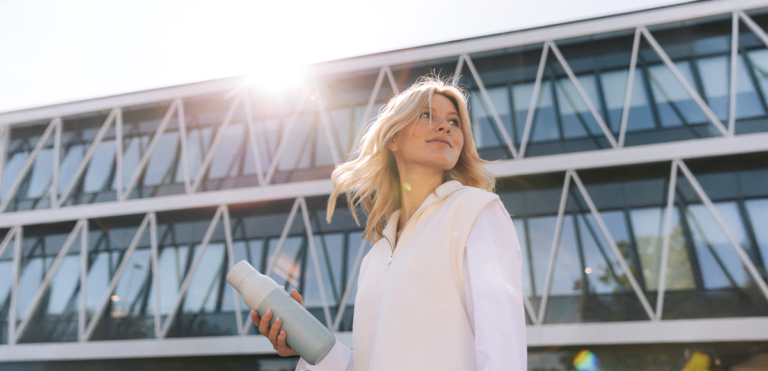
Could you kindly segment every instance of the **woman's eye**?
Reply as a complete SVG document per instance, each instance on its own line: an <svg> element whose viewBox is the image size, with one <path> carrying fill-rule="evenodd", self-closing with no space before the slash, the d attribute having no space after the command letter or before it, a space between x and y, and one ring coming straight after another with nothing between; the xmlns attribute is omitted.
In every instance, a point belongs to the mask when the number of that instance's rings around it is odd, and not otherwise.
<svg viewBox="0 0 768 371"><path fill-rule="evenodd" d="M455 119L451 119L453 120L450 120L451 125L455 126L459 126L459 121Z"/></svg>
<svg viewBox="0 0 768 371"><path fill-rule="evenodd" d="M430 112L423 112L421 115L422 118L425 118L430 119L431 117L431 116Z"/></svg>

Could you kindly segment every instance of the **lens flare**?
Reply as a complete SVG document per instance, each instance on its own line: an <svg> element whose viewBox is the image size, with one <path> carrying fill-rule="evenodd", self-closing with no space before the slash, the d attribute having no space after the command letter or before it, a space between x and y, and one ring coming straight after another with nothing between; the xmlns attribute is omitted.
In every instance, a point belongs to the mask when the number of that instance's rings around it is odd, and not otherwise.
<svg viewBox="0 0 768 371"><path fill-rule="evenodd" d="M598 368L599 361L598 357L592 352L588 350L582 350L575 357L573 362L574 366L577 371L599 371L599 366Z"/></svg>

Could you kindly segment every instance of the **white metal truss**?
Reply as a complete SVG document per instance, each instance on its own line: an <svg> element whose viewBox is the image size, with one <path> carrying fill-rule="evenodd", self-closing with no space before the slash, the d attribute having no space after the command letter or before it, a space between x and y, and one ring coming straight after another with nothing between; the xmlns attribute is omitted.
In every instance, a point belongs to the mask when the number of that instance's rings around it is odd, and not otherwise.
<svg viewBox="0 0 768 371"><path fill-rule="evenodd" d="M337 316L336 317L331 328L333 331L337 331L342 319L351 294L352 289L356 282L360 267L366 248L368 245L368 239L363 238L359 247L354 264L347 282L347 284L341 299L338 304Z"/></svg>
<svg viewBox="0 0 768 371"><path fill-rule="evenodd" d="M619 147L623 147L626 135L629 112L631 105L631 96L633 89L636 71L636 67L642 32L638 27L635 31L627 81L620 124L619 139L617 145Z"/></svg>
<svg viewBox="0 0 768 371"><path fill-rule="evenodd" d="M216 134L201 164L194 181L191 186L191 192L196 192L204 178L206 177L207 171L222 139L239 103L243 100L243 94L237 94L231 104L221 125L216 130Z"/></svg>
<svg viewBox="0 0 768 371"><path fill-rule="evenodd" d="M44 146L56 127L60 124L61 120L60 118L53 118L43 133L38 140L35 146L26 159L18 175L5 198L0 205L0 212L4 211L16 194L18 190L35 161L39 153Z"/></svg>
<svg viewBox="0 0 768 371"><path fill-rule="evenodd" d="M542 54L540 60L529 106L527 114L521 141L520 153L520 157L524 156L525 151L530 135L534 116L540 93L541 84L543 77L544 70L546 66L547 57L550 45L549 41L543 44Z"/></svg>
<svg viewBox="0 0 768 371"><path fill-rule="evenodd" d="M118 115L118 109L112 109L109 114L94 138L94 139L79 164L75 171L71 181L60 196L58 204L59 207L63 206L74 190L96 151L97 148L101 143L113 122L115 122Z"/></svg>
<svg viewBox="0 0 768 371"><path fill-rule="evenodd" d="M133 255L148 225L151 218L151 214L147 214L144 218L137 230L128 248L123 255L122 260L118 266L110 282L107 290L105 291L91 320L87 325L87 327L79 337L79 341L89 341L96 326L106 308L109 301L121 278L123 273L130 262ZM88 265L87 256L87 248L80 251L86 256L85 260L81 262L81 275L83 275L82 281L85 282L85 276L87 276L87 269ZM81 316L85 316L85 308L81 308Z"/></svg>
<svg viewBox="0 0 768 371"><path fill-rule="evenodd" d="M259 151L259 147L257 139L255 122L254 122L249 99L247 94L244 93L243 102L243 106L245 113L248 136L248 138L252 151L253 160L254 160L259 185L265 185L264 172Z"/></svg>
<svg viewBox="0 0 768 371"><path fill-rule="evenodd" d="M185 277L180 286L173 306L171 310L166 317L165 321L162 325L158 338L162 339L166 337L178 311L181 310L181 305L198 266L203 257L212 236L224 210L224 206L222 204L217 210L206 232L202 241L196 250L196 254Z"/></svg>
<svg viewBox="0 0 768 371"><path fill-rule="evenodd" d="M75 240L84 226L86 222L85 220L79 220L65 241L63 245L50 267L49 267L43 280L27 308L24 317L15 332L13 342L15 343L19 341L23 335L35 313L52 280L53 280L65 256L66 256Z"/></svg>
<svg viewBox="0 0 768 371"><path fill-rule="evenodd" d="M645 26L638 27L648 42L663 61L666 66L679 82L697 105L703 112L708 119L723 136L728 134L727 128L725 128L720 120L692 86L682 74L660 45Z"/></svg>
<svg viewBox="0 0 768 371"><path fill-rule="evenodd" d="M678 159L673 162L680 169L694 189L697 194L711 215L714 220L718 225L737 254L749 275L761 291L764 297L768 300L768 284L763 280L754 264L744 250L742 246L738 243L720 215L715 208L711 200L695 177L682 160Z"/></svg>
<svg viewBox="0 0 768 371"><path fill-rule="evenodd" d="M459 57L459 59L456 70L456 76L459 76L461 71L461 66L466 63L480 91L481 95L487 106L498 129L501 134L505 144L514 158L518 158L518 152L515 148L509 135L496 109L495 108L491 98L484 85L481 78L476 69L469 55L464 54Z"/></svg>
<svg viewBox="0 0 768 371"><path fill-rule="evenodd" d="M613 148L617 148L617 143L610 130L606 124L600 113L599 113L574 73L556 45L554 41L550 40L547 43L558 60L576 89L578 93L584 102L603 132L603 133Z"/></svg>
<svg viewBox="0 0 768 371"><path fill-rule="evenodd" d="M286 121L279 145L265 174L260 161L255 127L245 91L231 91L227 96L235 97L193 180L190 171L187 146L187 131L182 97L175 97L125 187L123 183L123 139L122 110L120 106L111 108L110 114L78 166L74 176L62 194L57 194L61 152L62 122L58 116L53 119L22 167L0 209L5 210L33 165L39 151L46 143L50 136L54 136L54 165L49 196L52 210L61 207L70 208L76 205L65 206L81 179L98 145L103 139L110 126L114 123L116 141L115 176L118 200L124 202L137 202L129 199L131 191L137 186L160 139L174 113L178 116L181 150L179 167L184 177L184 186L187 194L195 193L203 182L224 132L241 100L243 104L251 147L256 166L259 185L264 186L271 184L305 98L311 89L318 98L320 125L326 136L334 163L338 164L342 160L334 131L315 83L312 88L303 92L296 103L296 111ZM738 8L729 10L732 20L732 35L729 98L729 112L728 127L724 126L691 84L687 81L645 26L659 23L652 19L647 19L644 23L633 26L635 31L618 140L617 141L557 46L555 38L544 38L541 57L524 126L519 150L516 149L468 53L460 53L453 82L457 82L465 63L477 82L481 97L488 109L506 147L518 161L522 161L529 142L548 54L550 49L564 69L577 91L615 151L624 146L640 41L644 37L715 128L723 135L732 136L735 131L736 87L736 72L738 56L738 24L741 19L768 47L768 35L743 10L756 7L758 3L744 0ZM355 131L352 151L345 158L351 159L364 132L364 121L370 116L385 75L395 95L399 91L391 68L387 65L381 67L364 115L362 124ZM0 125L3 129L1 145L6 149L0 156L0 171L5 164L10 125ZM505 47L520 45L520 41L515 41ZM0 178L0 185L11 180ZM5 117L10 114L0 114L0 121ZM693 14L685 19L695 18ZM21 121L20 126L27 125Z"/></svg>
<svg viewBox="0 0 768 371"><path fill-rule="evenodd" d="M128 183L125 187L122 194L122 200L128 199L132 190L136 186L148 163L163 134L179 104L179 100L174 100L171 104L156 131L149 144L141 157L138 165L134 171ZM120 152L119 157L124 156Z"/></svg>
<svg viewBox="0 0 768 371"><path fill-rule="evenodd" d="M541 294L541 300L538 314L535 318L535 325L542 325L546 313L546 309L554 273L554 267L556 263L557 253L559 249L562 224L569 191L571 175L570 171L566 173L561 195L552 243L549 262L544 287Z"/></svg>
<svg viewBox="0 0 768 371"><path fill-rule="evenodd" d="M364 114L359 125L357 125L353 142L349 152L346 157L347 161L352 160L355 153L359 148L362 137L366 131L367 123L370 119L374 105L379 94L379 93L383 80L386 74L394 95L399 94L399 92L391 70L389 66L383 66L380 70L375 83Z"/></svg>

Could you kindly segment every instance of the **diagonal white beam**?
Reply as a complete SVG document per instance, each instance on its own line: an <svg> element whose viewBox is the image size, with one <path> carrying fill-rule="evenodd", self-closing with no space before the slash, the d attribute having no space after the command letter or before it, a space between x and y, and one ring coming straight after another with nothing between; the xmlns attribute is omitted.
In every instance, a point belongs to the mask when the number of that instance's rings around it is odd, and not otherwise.
<svg viewBox="0 0 768 371"><path fill-rule="evenodd" d="M81 228L86 221L81 219L77 223L65 241L64 244L49 268L40 286L36 292L29 305L26 314L16 330L14 342L18 342L23 335L35 313L48 287L55 276L64 258L69 251Z"/></svg>
<svg viewBox="0 0 768 371"><path fill-rule="evenodd" d="M117 109L113 109L108 116L95 136L93 141L89 147L74 173L74 176L65 190L60 196L58 204L59 207L63 206L71 195L89 163L106 134L113 121L115 120L117 113Z"/></svg>
<svg viewBox="0 0 768 371"><path fill-rule="evenodd" d="M234 251L232 233L230 215L227 205L223 205L223 210L222 214L223 218L223 226L224 230L226 247L228 262L228 271L235 265L234 255ZM235 311L235 316L237 327L235 328L242 329L243 327L243 321L238 293L236 289L230 285L230 289L232 290L232 294Z"/></svg>
<svg viewBox="0 0 768 371"><path fill-rule="evenodd" d="M664 233L662 246L661 259L659 271L658 291L655 316L654 320L658 321L662 319L664 297L666 286L666 281L670 240L671 234L671 222L674 204L677 176L677 164L674 160L671 164L671 170L667 201L666 207L663 233Z"/></svg>
<svg viewBox="0 0 768 371"><path fill-rule="evenodd" d="M14 226L11 231L15 231L14 248L12 267L12 273L11 292L10 305L8 317L8 344L13 346L16 342L17 315L18 298L20 271L20 265L22 252L23 230L21 226Z"/></svg>
<svg viewBox="0 0 768 371"><path fill-rule="evenodd" d="M518 158L518 153L514 146L510 137L491 99L491 98L484 85L479 74L476 69L469 55L464 53L462 56L477 84L482 96L485 101L497 127L502 136L504 141L513 157L514 158Z"/></svg>
<svg viewBox="0 0 768 371"><path fill-rule="evenodd" d="M17 177L12 184L6 197L0 206L0 212L3 212L15 195L35 161L37 156L58 124L62 120L59 118L54 118L49 124L46 129L38 140L34 148L30 153L24 163Z"/></svg>
<svg viewBox="0 0 768 371"><path fill-rule="evenodd" d="M145 168L165 130L178 106L178 101L174 100L171 104L144 153L143 154L137 167L133 173L127 185L123 191L123 196L122 200L126 200L137 183L143 173ZM137 136L136 141L141 139Z"/></svg>
<svg viewBox="0 0 768 371"><path fill-rule="evenodd" d="M7 233L3 240L0 244L0 259L2 256L6 249L10 244L11 239L15 236L16 230L17 227L12 227Z"/></svg>
<svg viewBox="0 0 768 371"><path fill-rule="evenodd" d="M739 31L739 16L738 12L732 12L732 19L731 42L730 65L729 104L728 135L735 135L736 108L737 77L738 59Z"/></svg>
<svg viewBox="0 0 768 371"><path fill-rule="evenodd" d="M243 100L247 128L251 150L256 170L259 185L266 185L262 165L256 133L256 129L251 110L250 101L247 95L244 95ZM266 143L266 137L265 139L265 145Z"/></svg>
<svg viewBox="0 0 768 371"><path fill-rule="evenodd" d="M359 149L361 140L366 128L366 124L373 108L375 101L378 96L385 74L385 68L382 68L380 71L376 81L362 120L359 126L355 132L355 136L348 154L347 155L347 161L352 160L355 152Z"/></svg>
<svg viewBox="0 0 768 371"><path fill-rule="evenodd" d="M569 170L571 175L580 192L608 243L634 291L650 319L654 319L654 313L646 297L638 283L635 277L617 246L613 238L584 186L575 170Z"/></svg>
<svg viewBox="0 0 768 371"><path fill-rule="evenodd" d="M564 184L562 189L560 201L552 243L551 251L545 283L544 289L541 293L541 301L539 309L539 313L536 319L535 325L541 325L543 322L545 317L549 294L554 273L554 265L555 265L561 237L561 231L571 178L571 172L567 171L565 174Z"/></svg>
<svg viewBox="0 0 768 371"><path fill-rule="evenodd" d="M216 134L197 173L196 178L191 187L191 192L196 192L206 175L208 169L219 145L226 132L226 130L231 121L237 107L240 102L243 98L242 94L238 94L232 102L221 125L216 130Z"/></svg>
<svg viewBox="0 0 768 371"><path fill-rule="evenodd" d="M85 221L80 232L80 281L80 290L78 317L78 339L82 341L84 338L87 318L86 307L87 277L89 258L89 239L88 241L89 230L88 221Z"/></svg>
<svg viewBox="0 0 768 371"><path fill-rule="evenodd" d="M388 66L384 66L383 69L386 72L390 86L393 92L393 95L397 95L399 94L399 90L397 84L390 67Z"/></svg>
<svg viewBox="0 0 768 371"><path fill-rule="evenodd" d="M325 285L320 263L309 219L309 215L305 199L304 197L299 197L300 203L305 230L308 240L309 251L316 274L316 278L326 321L326 326L330 328L333 324L331 317L330 310L325 290Z"/></svg>
<svg viewBox="0 0 768 371"><path fill-rule="evenodd" d="M190 171L188 153L187 140L186 121L183 100L176 98L177 103L179 131L179 140L181 152L180 155L182 171L184 180L185 190L186 193L191 193L191 188Z"/></svg>
<svg viewBox="0 0 768 371"><path fill-rule="evenodd" d="M757 35L763 42L768 47L768 35L760 26L756 24L752 18L747 15L744 11L737 11L740 17L751 31Z"/></svg>
<svg viewBox="0 0 768 371"><path fill-rule="evenodd" d="M641 31L638 27L635 31L627 80L624 99L621 119L620 123L619 136L617 147L623 147L625 142L627 126L628 124L628 117L631 107L631 98L633 90L636 71L637 60L639 51L639 46L641 39Z"/></svg>
<svg viewBox="0 0 768 371"><path fill-rule="evenodd" d="M91 337L106 308L109 301L126 268L129 264L134 253L151 219L151 214L147 213L138 228L128 248L125 252L122 259L113 276L106 291L99 302L98 306L88 325L79 341L88 341Z"/></svg>
<svg viewBox="0 0 768 371"><path fill-rule="evenodd" d="M54 209L58 207L58 193L61 161L62 141L62 128L63 124L61 119L56 124L54 132L53 147L53 161L51 178L51 182L48 190L50 203L50 207Z"/></svg>
<svg viewBox="0 0 768 371"><path fill-rule="evenodd" d="M704 101L695 89L691 86L666 53L660 45L644 25L639 28L645 37L646 39L686 91L700 108L709 120L722 135L727 135L727 130L719 119Z"/></svg>
<svg viewBox="0 0 768 371"><path fill-rule="evenodd" d="M118 201L123 200L123 169L122 165L123 153L123 117L121 108L117 108L117 111L115 121L115 173L116 195Z"/></svg>
<svg viewBox="0 0 768 371"><path fill-rule="evenodd" d="M282 137L271 163L265 179L265 184L269 184L276 171L286 146L288 145L288 140L290 139L290 135L301 111L307 91L303 90L299 95L295 111L289 119L285 126L285 130L282 134Z"/></svg>
<svg viewBox="0 0 768 371"><path fill-rule="evenodd" d="M550 47L571 81L584 102L603 132L603 133L613 148L617 148L617 143L613 135L600 114L597 110L593 103L574 73L568 63L559 50L554 41L547 41Z"/></svg>
<svg viewBox="0 0 768 371"><path fill-rule="evenodd" d="M464 63L464 59L462 54L461 56L460 54L454 74L452 78L452 84L456 86L459 83L461 76L460 74L463 68Z"/></svg>
<svg viewBox="0 0 768 371"><path fill-rule="evenodd" d="M528 315L532 323L534 324L538 323L537 315L534 307L528 296L524 295L523 296L523 301L526 312Z"/></svg>
<svg viewBox="0 0 768 371"><path fill-rule="evenodd" d="M153 301L154 327L156 338L160 338L161 332L160 301L159 288L158 249L159 251L157 233L157 218L155 212L149 212L150 220L150 244L152 281Z"/></svg>
<svg viewBox="0 0 768 371"><path fill-rule="evenodd" d="M297 198L294 203L292 207L285 225L282 232L274 253L269 263L267 270L262 274L269 276L272 274L281 253L284 245L300 204L300 200L301 199Z"/></svg>
<svg viewBox="0 0 768 371"><path fill-rule="evenodd" d="M345 290L339 303L336 317L331 328L332 331L337 331L349 300L353 286L356 284L357 277L367 244L367 239L362 238L355 261L346 285Z"/></svg>
<svg viewBox="0 0 768 371"><path fill-rule="evenodd" d="M332 158L335 164L341 164L341 157L339 153L339 146L336 138L337 138L333 125L331 125L330 120L325 109L325 105L320 94L317 84L312 84L312 89L314 90L314 94L318 106L320 119L320 124L322 125L326 138L328 144L330 148Z"/></svg>
<svg viewBox="0 0 768 371"><path fill-rule="evenodd" d="M688 180L708 210L715 221L722 230L729 242L732 246L751 277L762 293L765 298L768 299L768 286L751 260L739 243L735 239L720 215L715 208L712 202L704 190L691 172L682 160L676 160L675 162Z"/></svg>
<svg viewBox="0 0 768 371"><path fill-rule="evenodd" d="M547 57L549 49L549 43L545 42L543 45L542 53L539 64L536 77L528 110L521 140L519 155L521 158L524 156L525 152L532 128L533 120L538 102L540 89L544 71L546 66Z"/></svg>
<svg viewBox="0 0 768 371"><path fill-rule="evenodd" d="M5 167L6 157L6 153L8 148L9 140L9 134L10 128L7 126L2 126L0 129L0 191L2 191L2 185L4 180L3 175Z"/></svg>
<svg viewBox="0 0 768 371"><path fill-rule="evenodd" d="M204 236L203 240L199 246L194 259L191 264L189 269L185 276L184 280L181 285L173 306L166 318L158 338L165 338L168 333L177 313L180 309L181 304L198 266L207 248L216 226L222 214L224 207L220 206L217 210Z"/></svg>

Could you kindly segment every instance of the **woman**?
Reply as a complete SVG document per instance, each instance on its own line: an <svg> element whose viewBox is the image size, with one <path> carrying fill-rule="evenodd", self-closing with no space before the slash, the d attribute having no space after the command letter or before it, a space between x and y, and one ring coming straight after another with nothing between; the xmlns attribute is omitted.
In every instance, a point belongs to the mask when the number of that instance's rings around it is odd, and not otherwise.
<svg viewBox="0 0 768 371"><path fill-rule="evenodd" d="M483 167L474 144L464 91L439 79L425 77L391 100L365 134L359 158L338 166L332 174L334 189L329 199L328 221L333 213L337 197L344 191L356 221L355 206L361 206L369 213L364 235L375 243L361 264L353 321L354 352L338 342L324 360L312 367L301 359L296 370L526 370L526 339L522 294L521 253L513 224L498 197L493 193L494 177ZM261 316L253 310L252 319L282 357L297 354L284 342L288 335L280 330L279 318L270 329L271 311ZM291 295L301 303L301 296L293 289Z"/></svg>

